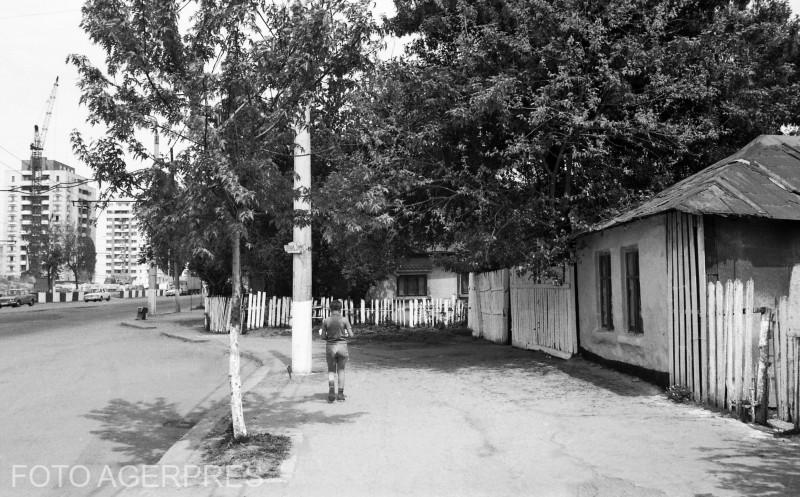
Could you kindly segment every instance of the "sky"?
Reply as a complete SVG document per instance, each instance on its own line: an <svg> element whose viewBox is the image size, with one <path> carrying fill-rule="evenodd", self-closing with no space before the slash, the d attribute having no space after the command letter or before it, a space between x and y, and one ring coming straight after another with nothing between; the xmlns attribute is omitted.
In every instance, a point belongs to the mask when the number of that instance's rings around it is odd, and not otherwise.
<svg viewBox="0 0 800 497"><path fill-rule="evenodd" d="M78 129L88 138L101 137L102 129L92 129L86 122L87 111L79 104L80 92L76 85L78 78L76 70L65 62L68 55L72 53L86 55L97 64L104 60L103 52L92 44L80 27L82 0L0 0L0 136L0 169L19 169L21 159L29 159L34 125L43 123L47 101L57 76L60 82L46 139L44 155L74 167L83 177L91 177L91 170L72 155L69 136L73 129ZM393 0L376 0L376 14L393 12Z"/></svg>
<svg viewBox="0 0 800 497"><path fill-rule="evenodd" d="M86 110L79 105L80 92L76 86L77 72L65 62L67 56L73 53L86 55L93 61L103 61L102 51L92 45L79 26L81 17L80 10L83 0L0 0L0 67L2 71L0 78L0 169L19 169L20 160L29 158L34 125L43 122L46 103L56 77L61 78L45 146L45 156L75 167L78 173L86 177L91 177L90 169L73 158L68 136L73 129L79 129L87 138L100 137L101 129L93 130L86 122ZM393 13L392 0L376 0L376 13ZM800 12L800 0L790 0L794 13Z"/></svg>

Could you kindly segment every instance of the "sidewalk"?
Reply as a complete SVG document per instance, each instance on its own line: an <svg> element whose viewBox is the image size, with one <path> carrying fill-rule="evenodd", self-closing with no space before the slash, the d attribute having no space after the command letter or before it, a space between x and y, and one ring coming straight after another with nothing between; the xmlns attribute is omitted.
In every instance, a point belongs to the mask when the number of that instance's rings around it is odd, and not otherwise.
<svg viewBox="0 0 800 497"><path fill-rule="evenodd" d="M565 361L459 336L427 342L353 341L344 402L328 404L323 343L314 340L314 373L289 379L285 367L290 361L290 336L243 336L241 341L242 351L260 358L270 372L244 396L248 430L299 434L300 443L294 449L293 471L282 480L207 486L183 488L133 489L124 496L246 496L250 497L339 495L356 496L693 496L797 495L800 491L799 444L794 440L777 439L742 423L693 406L673 404L653 386L580 359ZM181 324L182 317L158 317L154 321L162 332L193 340L218 340L227 344L227 337L201 334Z"/></svg>

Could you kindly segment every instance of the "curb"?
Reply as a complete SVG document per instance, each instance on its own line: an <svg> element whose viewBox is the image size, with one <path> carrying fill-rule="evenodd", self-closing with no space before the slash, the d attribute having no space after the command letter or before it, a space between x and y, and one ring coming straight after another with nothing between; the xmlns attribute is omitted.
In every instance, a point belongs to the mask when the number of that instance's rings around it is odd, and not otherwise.
<svg viewBox="0 0 800 497"><path fill-rule="evenodd" d="M143 325L139 325L127 322L121 322L120 325L126 327L134 328L139 329L156 329L157 327L158 326Z"/></svg>
<svg viewBox="0 0 800 497"><path fill-rule="evenodd" d="M193 446L194 442L205 439L222 418L229 414L229 406L227 399L223 397L180 439L167 450L158 462L159 465L172 465L179 466L187 463L198 450ZM268 366L261 366L248 376L242 383L242 394L252 389L266 377L270 370ZM220 391L224 392L228 390L228 385L224 385L211 395L215 395Z"/></svg>
<svg viewBox="0 0 800 497"><path fill-rule="evenodd" d="M165 337L176 339L184 342L195 343L202 343L210 341L210 339L198 336L198 338L193 338L179 335L167 332L161 332L160 334ZM259 364L260 367L262 364Z"/></svg>

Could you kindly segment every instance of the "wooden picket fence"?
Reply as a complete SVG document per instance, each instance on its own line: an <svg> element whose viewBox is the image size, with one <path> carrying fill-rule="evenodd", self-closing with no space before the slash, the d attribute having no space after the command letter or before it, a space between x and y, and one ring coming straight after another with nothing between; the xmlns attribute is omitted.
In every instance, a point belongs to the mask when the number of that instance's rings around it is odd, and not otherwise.
<svg viewBox="0 0 800 497"><path fill-rule="evenodd" d="M353 324L386 324L390 323L410 327L428 327L460 325L466 322L467 304L464 300L452 299L376 299L369 301L342 300L343 306L343 315L347 316ZM268 296L263 292L244 295L242 304L243 332L264 327L291 327L291 297ZM207 330L219 333L227 333L230 321L230 297L206 297L205 303ZM330 314L330 304L334 298L323 298L312 301L312 321L318 323Z"/></svg>
<svg viewBox="0 0 800 497"><path fill-rule="evenodd" d="M797 338L788 334L788 299L784 297L780 299L776 309L763 309L763 313L754 308L754 292L753 279L744 284L738 280L725 282L709 283L707 287L707 351L699 352L703 360L705 374L703 401L708 405L745 417L748 411L752 412L761 394L761 386L758 381L759 353L760 338L768 350L769 399L776 408L776 416L785 421L797 422L800 417L798 409L798 374L799 344ZM680 346L696 348L691 343ZM762 325L765 332L762 337L760 332Z"/></svg>
<svg viewBox="0 0 800 497"><path fill-rule="evenodd" d="M466 301L453 298L447 299L415 298L391 299L379 299L354 301L350 299L342 300L343 307L342 312L353 324L395 324L408 327L425 327L452 326L465 324L467 316L467 305ZM320 321L330 314L330 303L336 299L329 297L314 301L312 309L312 321Z"/></svg>
<svg viewBox="0 0 800 497"><path fill-rule="evenodd" d="M231 306L230 304L231 298L227 297L213 296L207 296L204 300L205 326L207 331L218 333L228 333L231 315Z"/></svg>

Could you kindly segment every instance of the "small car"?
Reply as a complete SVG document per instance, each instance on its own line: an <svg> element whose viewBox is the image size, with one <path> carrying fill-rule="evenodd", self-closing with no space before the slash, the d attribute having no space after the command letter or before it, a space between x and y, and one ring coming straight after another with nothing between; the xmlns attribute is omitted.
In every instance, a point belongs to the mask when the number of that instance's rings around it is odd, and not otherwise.
<svg viewBox="0 0 800 497"><path fill-rule="evenodd" d="M97 290L84 294L84 302L95 301L100 301L104 300L109 301L111 297L110 292L103 290Z"/></svg>
<svg viewBox="0 0 800 497"><path fill-rule="evenodd" d="M181 295L183 294L180 290L175 288L171 288L171 289L166 290L164 294L166 296L170 296Z"/></svg>
<svg viewBox="0 0 800 497"><path fill-rule="evenodd" d="M23 290L19 291L12 290L9 294L0 296L0 307L7 306L18 307L24 304L31 306L33 306L37 298L38 297L34 294Z"/></svg>

